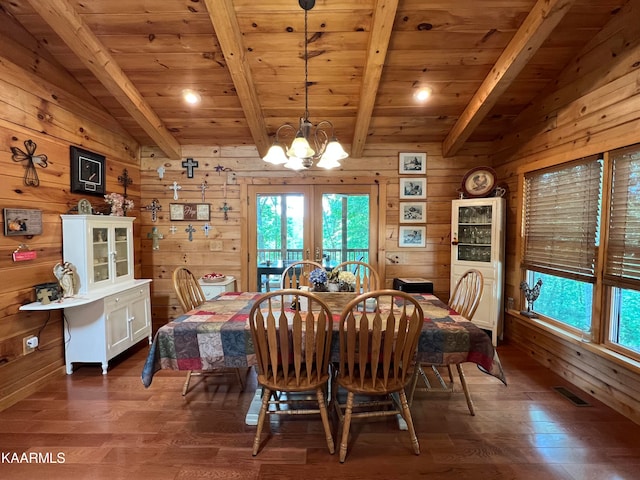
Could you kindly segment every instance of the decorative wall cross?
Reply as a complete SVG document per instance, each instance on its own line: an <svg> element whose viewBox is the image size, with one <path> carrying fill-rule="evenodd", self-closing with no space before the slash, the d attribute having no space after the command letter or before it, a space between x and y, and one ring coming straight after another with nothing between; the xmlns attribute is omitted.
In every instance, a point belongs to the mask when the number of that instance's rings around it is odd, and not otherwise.
<svg viewBox="0 0 640 480"><path fill-rule="evenodd" d="M227 203L228 202L224 202L223 206L219 208L224 214L224 220L227 221L228 219L228 211L232 210L232 206L231 208Z"/></svg>
<svg viewBox="0 0 640 480"><path fill-rule="evenodd" d="M129 177L127 169L124 169L122 175L118 176L118 183L124 186L124 192L123 194L124 198L127 198L127 187L133 183L133 180Z"/></svg>
<svg viewBox="0 0 640 480"><path fill-rule="evenodd" d="M19 147L10 147L13 161L18 162L26 161L24 177L23 178L23 182L25 186L39 186L39 179L35 167L35 163L43 168L47 168L47 155L42 154L38 155L35 155L35 151L37 147L36 143L29 139L24 141L26 152L23 152Z"/></svg>
<svg viewBox="0 0 640 480"><path fill-rule="evenodd" d="M200 185L202 200L203 203L205 203L205 192L207 188L208 190L208 183L204 179Z"/></svg>
<svg viewBox="0 0 640 480"><path fill-rule="evenodd" d="M147 238L152 239L152 249L155 250L159 250L159 239L163 239L163 235L159 231L158 233L158 228L154 226L151 232L147 234Z"/></svg>
<svg viewBox="0 0 640 480"><path fill-rule="evenodd" d="M178 200L178 190L180 190L183 188L176 182L178 181L174 181L172 185L168 187L170 189L174 191L173 198L174 200Z"/></svg>
<svg viewBox="0 0 640 480"><path fill-rule="evenodd" d="M160 204L158 199L154 198L150 204L146 206L145 207L146 210L151 212L151 218L153 222L156 222L157 218L157 212L162 210L162 206Z"/></svg>
<svg viewBox="0 0 640 480"><path fill-rule="evenodd" d="M205 233L205 237L207 237L209 236L209 232L213 227L207 222L201 227Z"/></svg>
<svg viewBox="0 0 640 480"><path fill-rule="evenodd" d="M187 177L189 178L193 178L194 174L194 168L197 168L199 165L197 161L196 160L195 162L193 158L187 158L187 160L182 162L182 167L187 169Z"/></svg>
<svg viewBox="0 0 640 480"><path fill-rule="evenodd" d="M190 242L193 241L193 234L196 230L190 223L187 228L185 230L188 234L188 239Z"/></svg>
<svg viewBox="0 0 640 480"><path fill-rule="evenodd" d="M164 174L165 170L164 166L161 166L156 169L158 170L156 170L159 176L159 179L163 179Z"/></svg>
<svg viewBox="0 0 640 480"><path fill-rule="evenodd" d="M177 227L175 225L171 225L171 227L169 229L172 235L176 233L177 231Z"/></svg>

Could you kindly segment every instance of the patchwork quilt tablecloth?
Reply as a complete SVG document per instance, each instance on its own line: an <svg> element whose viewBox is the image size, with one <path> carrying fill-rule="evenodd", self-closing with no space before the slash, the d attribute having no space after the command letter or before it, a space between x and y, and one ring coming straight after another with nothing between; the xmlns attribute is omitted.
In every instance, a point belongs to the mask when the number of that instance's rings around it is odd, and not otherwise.
<svg viewBox="0 0 640 480"><path fill-rule="evenodd" d="M155 373L161 369L182 370L209 370L222 367L247 367L255 365L256 361L247 317L253 304L263 294L253 292L226 292L163 326L156 333L142 372L142 383L149 388ZM442 365L470 362L476 363L481 370L496 377L506 384L506 380L496 351L487 333L457 314L433 294L412 294L421 304L425 319L418 345L417 360L421 362ZM331 311L334 315L334 329L338 330L339 311ZM334 335L332 352L338 354L338 336Z"/></svg>

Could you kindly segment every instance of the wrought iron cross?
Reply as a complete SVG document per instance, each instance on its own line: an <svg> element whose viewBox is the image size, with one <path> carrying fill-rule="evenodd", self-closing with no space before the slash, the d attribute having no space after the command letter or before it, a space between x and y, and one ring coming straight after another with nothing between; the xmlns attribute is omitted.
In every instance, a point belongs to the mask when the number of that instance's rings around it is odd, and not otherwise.
<svg viewBox="0 0 640 480"><path fill-rule="evenodd" d="M129 177L127 169L124 169L122 175L118 176L118 183L124 186L124 192L123 194L124 198L127 198L127 187L133 183L133 180Z"/></svg>
<svg viewBox="0 0 640 480"><path fill-rule="evenodd" d="M150 204L146 206L145 205L145 209L151 212L151 218L153 222L156 222L157 218L157 212L162 210L162 206L157 198L154 198Z"/></svg>
<svg viewBox="0 0 640 480"><path fill-rule="evenodd" d="M187 228L185 230L188 234L188 239L190 242L193 241L193 234L196 230L190 223Z"/></svg>
<svg viewBox="0 0 640 480"><path fill-rule="evenodd" d="M231 208L225 201L222 207L220 207L221 212L222 210L224 214L224 220L227 221L228 219L228 211L232 210L232 206Z"/></svg>
<svg viewBox="0 0 640 480"><path fill-rule="evenodd" d="M159 250L159 239L163 239L163 235L159 231L158 233L158 228L154 226L151 232L147 234L147 238L152 239L152 249L155 250Z"/></svg>
<svg viewBox="0 0 640 480"><path fill-rule="evenodd" d="M196 160L195 162L193 158L187 158L187 160L182 162L182 167L187 169L187 177L189 178L193 178L194 174L194 168L197 168L199 165L197 161Z"/></svg>
<svg viewBox="0 0 640 480"><path fill-rule="evenodd" d="M13 161L17 162L21 162L26 160L25 171L23 182L25 186L39 186L39 179L35 167L35 163L45 169L48 165L48 160L47 155L43 154L35 155L36 143L29 139L24 141L26 152L17 147L10 147Z"/></svg>

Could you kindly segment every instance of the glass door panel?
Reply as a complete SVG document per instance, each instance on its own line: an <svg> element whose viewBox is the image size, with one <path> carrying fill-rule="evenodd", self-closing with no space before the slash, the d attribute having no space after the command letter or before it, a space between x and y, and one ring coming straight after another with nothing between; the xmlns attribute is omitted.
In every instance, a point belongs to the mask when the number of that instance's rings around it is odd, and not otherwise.
<svg viewBox="0 0 640 480"><path fill-rule="evenodd" d="M115 263L116 271L115 273L116 277L126 276L129 272L128 243L127 232L127 228L115 228Z"/></svg>
<svg viewBox="0 0 640 480"><path fill-rule="evenodd" d="M457 249L458 255L457 259L464 261L491 262L492 234L492 205L485 205L483 206L460 206L458 209L458 247Z"/></svg>
<svg viewBox="0 0 640 480"><path fill-rule="evenodd" d="M96 227L92 229L92 242L93 282L96 283L108 280L110 279L109 263L108 232L108 228L102 227Z"/></svg>

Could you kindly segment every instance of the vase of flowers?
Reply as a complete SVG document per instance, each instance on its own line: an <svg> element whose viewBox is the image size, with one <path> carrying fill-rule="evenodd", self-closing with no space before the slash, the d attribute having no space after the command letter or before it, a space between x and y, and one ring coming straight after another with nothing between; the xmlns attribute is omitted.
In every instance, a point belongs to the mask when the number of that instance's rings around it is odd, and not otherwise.
<svg viewBox="0 0 640 480"><path fill-rule="evenodd" d="M334 269L329 272L328 277L328 291L331 292L338 292L339 290L339 278L340 270L336 269Z"/></svg>
<svg viewBox="0 0 640 480"><path fill-rule="evenodd" d="M326 292L328 289L327 284L328 280L328 276L326 270L319 268L317 268L310 272L309 279L312 286L312 290L318 292Z"/></svg>
<svg viewBox="0 0 640 480"><path fill-rule="evenodd" d="M338 282L339 288L338 290L342 292L355 292L355 287L356 279L354 274L348 271L340 271L338 277Z"/></svg>
<svg viewBox="0 0 640 480"><path fill-rule="evenodd" d="M110 205L111 209L110 215L115 216L126 216L126 212L134 207L133 201L125 198L122 194L116 193L111 193L104 196L106 203Z"/></svg>

